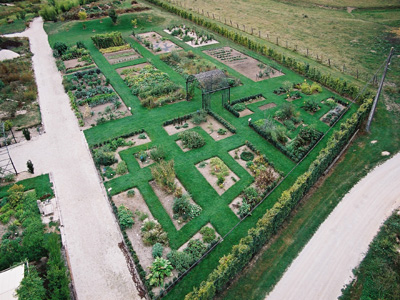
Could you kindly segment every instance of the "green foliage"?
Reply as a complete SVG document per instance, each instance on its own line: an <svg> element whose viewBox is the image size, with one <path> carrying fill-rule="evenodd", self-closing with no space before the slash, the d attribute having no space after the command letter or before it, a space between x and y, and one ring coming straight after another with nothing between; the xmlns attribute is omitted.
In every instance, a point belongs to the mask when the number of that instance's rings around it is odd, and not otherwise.
<svg viewBox="0 0 400 300"><path fill-rule="evenodd" d="M175 267L178 272L181 273L187 270L191 265L194 262L191 254L185 252L181 252L176 250L172 250L171 252L167 254L167 257L170 261L173 267Z"/></svg>
<svg viewBox="0 0 400 300"><path fill-rule="evenodd" d="M122 230L125 230L131 228L134 224L134 218L133 214L128 208L123 205L122 205L118 207L118 212L117 214L120 225Z"/></svg>
<svg viewBox="0 0 400 300"><path fill-rule="evenodd" d="M26 128L25 127L22 131L23 134L26 140L30 140L31 138L31 136L29 130Z"/></svg>
<svg viewBox="0 0 400 300"><path fill-rule="evenodd" d="M217 133L220 135L225 135L227 132L227 130L223 128L219 128L221 129L218 129Z"/></svg>
<svg viewBox="0 0 400 300"><path fill-rule="evenodd" d="M135 195L135 190L132 189L127 192L127 196L130 198L133 198Z"/></svg>
<svg viewBox="0 0 400 300"><path fill-rule="evenodd" d="M94 155L93 155L95 163L99 165L109 166L117 162L117 160L113 151L112 147L108 144L101 146L93 151Z"/></svg>
<svg viewBox="0 0 400 300"><path fill-rule="evenodd" d="M97 34L91 37L92 40L95 45L98 49L113 47L117 46L121 46L125 44L125 41L123 40L121 32L109 32L111 33Z"/></svg>
<svg viewBox="0 0 400 300"><path fill-rule="evenodd" d="M159 186L164 189L167 193L171 193L175 191L176 187L175 180L176 177L174 169L174 164L173 160L167 162L162 160L154 165L155 166L151 167L151 172L154 179Z"/></svg>
<svg viewBox="0 0 400 300"><path fill-rule="evenodd" d="M222 160L218 157L215 157L210 160L211 170L211 174L216 176L219 177L225 177L229 175L229 169Z"/></svg>
<svg viewBox="0 0 400 300"><path fill-rule="evenodd" d="M189 220L196 217L200 214L202 210L201 207L196 204L192 204L190 201L190 195L186 193L180 197L176 197L174 198L173 207L174 218L178 219L181 218L185 221Z"/></svg>
<svg viewBox="0 0 400 300"><path fill-rule="evenodd" d="M9 194L8 199L8 203L9 203L11 207L15 207L19 205L22 201L24 197L24 188L22 185L14 184L8 191Z"/></svg>
<svg viewBox="0 0 400 300"><path fill-rule="evenodd" d="M153 220L145 219L141 227L141 233L143 241L145 245L153 245L157 243L159 243L166 246L168 245L168 238L167 234L163 229L161 225L156 221L151 221Z"/></svg>
<svg viewBox="0 0 400 300"><path fill-rule="evenodd" d="M239 112L244 111L246 108L245 104L241 103L236 103L238 104L233 105L233 109Z"/></svg>
<svg viewBox="0 0 400 300"><path fill-rule="evenodd" d="M192 256L194 261L196 261L200 259L207 250L207 246L201 241L197 239L193 239L189 241L187 248L184 249L184 251Z"/></svg>
<svg viewBox="0 0 400 300"><path fill-rule="evenodd" d="M171 276L173 268L170 262L167 260L160 257L157 257L149 268L150 269L150 273L149 274L146 278L150 281L150 285L154 286L158 286L162 285L163 282L165 277Z"/></svg>
<svg viewBox="0 0 400 300"><path fill-rule="evenodd" d="M110 9L108 12L108 14L114 25L115 24L117 23L118 16L115 10L114 9Z"/></svg>
<svg viewBox="0 0 400 300"><path fill-rule="evenodd" d="M192 117L192 123L196 125L201 125L199 124L203 123L207 121L207 114L206 112L201 110L202 111L197 111Z"/></svg>
<svg viewBox="0 0 400 300"><path fill-rule="evenodd" d="M40 16L46 21L57 21L58 14L56 9L54 6L48 5L43 5L40 11L39 12Z"/></svg>
<svg viewBox="0 0 400 300"><path fill-rule="evenodd" d="M311 112L315 112L318 111L319 107L319 105L317 101L313 99L310 99L304 102L304 107L303 105L304 110Z"/></svg>
<svg viewBox="0 0 400 300"><path fill-rule="evenodd" d="M58 52L58 53L60 56L64 55L67 51L68 50L68 46L64 43L62 42L58 42L58 41L53 45L53 49Z"/></svg>
<svg viewBox="0 0 400 300"><path fill-rule="evenodd" d="M162 245L163 244L157 243L153 245L152 250L152 254L153 258L162 257L163 251L164 249Z"/></svg>
<svg viewBox="0 0 400 300"><path fill-rule="evenodd" d="M119 175L122 175L127 173L128 171L127 165L125 161L120 161L122 162L119 162L116 169L116 173Z"/></svg>
<svg viewBox="0 0 400 300"><path fill-rule="evenodd" d="M184 148L194 149L203 147L205 145L205 141L203 137L201 135L194 131L184 131L180 133L179 132L178 136L182 141Z"/></svg>
<svg viewBox="0 0 400 300"><path fill-rule="evenodd" d="M216 229L206 226L200 230L201 235L202 233L202 238L204 243L210 243L216 239L216 235L215 230Z"/></svg>
<svg viewBox="0 0 400 300"><path fill-rule="evenodd" d="M150 152L150 156L153 161L158 162L164 159L165 157L165 151L163 147L161 146L153 148Z"/></svg>
<svg viewBox="0 0 400 300"><path fill-rule="evenodd" d="M40 300L45 299L46 291L43 285L43 279L40 278L38 273L35 267L27 265L25 274L17 291L18 299L21 300Z"/></svg>
<svg viewBox="0 0 400 300"><path fill-rule="evenodd" d="M252 161L254 158L254 154L251 152L247 151L243 151L240 155L240 158L245 161Z"/></svg>

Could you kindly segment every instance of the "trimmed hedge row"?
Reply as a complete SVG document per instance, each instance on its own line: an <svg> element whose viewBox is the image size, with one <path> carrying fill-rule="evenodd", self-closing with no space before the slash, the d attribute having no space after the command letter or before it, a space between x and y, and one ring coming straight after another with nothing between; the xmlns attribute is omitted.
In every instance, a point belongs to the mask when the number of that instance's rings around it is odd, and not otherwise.
<svg viewBox="0 0 400 300"><path fill-rule="evenodd" d="M256 52L271 58L283 65L305 76L314 81L316 81L334 90L341 95L349 97L354 99L361 92L359 87L340 78L335 78L330 74L322 74L318 69L313 67L311 68L308 63L301 62L291 57L285 56L273 49L268 47L262 43L258 42L253 39L246 36L236 30L232 30L206 19L201 16L195 15L191 12L174 6L161 0L146 0L149 2L161 7L166 10L179 16L211 30L231 40L236 43L244 46ZM358 97L358 103L363 103L364 101L372 96L370 92L366 92Z"/></svg>
<svg viewBox="0 0 400 300"><path fill-rule="evenodd" d="M193 113L191 113L180 117L178 117L168 120L163 123L163 126L167 126L173 124L173 125L178 124L183 124L181 123L185 122L193 117Z"/></svg>
<svg viewBox="0 0 400 300"><path fill-rule="evenodd" d="M296 205L316 182L327 168L341 151L369 112L372 102L372 98L363 103L359 108L349 119L340 126L340 130L334 132L334 133L328 141L326 147L320 151L319 155L311 164L309 168L303 175L299 176L295 182L289 189L285 190L272 208L268 210L258 221L256 225L248 231L248 235L240 240L239 244L233 246L231 253L221 258L217 267L209 275L206 281L203 281L198 288L186 295L185 300L200 300L213 299L216 293L222 291L227 284L244 268L251 259L276 232L287 218Z"/></svg>
<svg viewBox="0 0 400 300"><path fill-rule="evenodd" d="M237 130L236 129L234 126L227 122L227 121L217 114L210 110L208 110L207 113L214 118L230 131L231 133L235 134Z"/></svg>
<svg viewBox="0 0 400 300"><path fill-rule="evenodd" d="M92 145L91 148L92 149L100 147L106 144L110 143L115 140L117 140L120 138L128 138L145 132L144 128L137 130L114 138L109 139L99 143Z"/></svg>
<svg viewBox="0 0 400 300"><path fill-rule="evenodd" d="M260 97L264 97L266 100L266 96L265 98L261 93L258 94L249 96L238 99L231 102L230 105L232 106L238 103L241 103L249 101L253 99L259 98Z"/></svg>
<svg viewBox="0 0 400 300"><path fill-rule="evenodd" d="M226 103L224 103L224 108L234 115L234 116L238 118L240 117L240 113L235 110L230 104Z"/></svg>

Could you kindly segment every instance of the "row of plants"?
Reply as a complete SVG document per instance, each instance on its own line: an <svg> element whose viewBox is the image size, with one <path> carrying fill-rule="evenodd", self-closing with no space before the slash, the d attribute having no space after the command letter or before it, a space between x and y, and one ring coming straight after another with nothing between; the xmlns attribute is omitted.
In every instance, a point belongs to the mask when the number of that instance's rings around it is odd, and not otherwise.
<svg viewBox="0 0 400 300"><path fill-rule="evenodd" d="M328 141L326 147L322 149L317 157L311 164L307 171L297 179L291 187L283 192L281 196L275 205L265 213L263 217L258 220L257 225L249 230L247 236L241 239L239 243L233 247L231 252L220 259L219 264L209 275L206 281L204 281L190 293L186 295L185 300L202 299L212 299L217 293L222 291L227 284L247 265L252 258L271 238L276 233L292 211L303 197L321 176L326 169L333 161L343 148L357 129L368 113L372 104L372 100L366 100L354 114L341 125L339 130L335 132Z"/></svg>
<svg viewBox="0 0 400 300"><path fill-rule="evenodd" d="M129 146L129 144L127 145L125 139L126 139L133 136L144 133L145 131L143 128L138 130L137 130L129 132L129 133L121 135L117 137L109 139L99 143L94 144L90 147L93 149L98 148L107 144L110 144L115 150L119 147L125 146Z"/></svg>
<svg viewBox="0 0 400 300"><path fill-rule="evenodd" d="M233 56L232 51L233 53L233 49L225 50L227 49L222 48L218 48L209 51L210 54L223 61L231 62L234 61L239 61L246 60L248 57L240 54Z"/></svg>
<svg viewBox="0 0 400 300"><path fill-rule="evenodd" d="M214 112L210 110L207 110L207 114L211 116L220 123L228 130L232 133L235 134L237 130L236 129L236 128L220 116Z"/></svg>
<svg viewBox="0 0 400 300"><path fill-rule="evenodd" d="M171 103L185 98L185 94L182 88L170 80L169 75L161 71L150 65L143 67L138 73L128 73L124 80L131 89L132 94L138 97L143 106L152 108L158 106L168 103Z"/></svg>
<svg viewBox="0 0 400 300"><path fill-rule="evenodd" d="M232 101L229 103L224 103L224 108L226 109L236 117L240 117L240 112L246 109L246 107L244 103L247 102L258 99L262 97L262 98L267 99L260 93L258 94L245 97Z"/></svg>
<svg viewBox="0 0 400 300"><path fill-rule="evenodd" d="M177 125L175 124L181 125L185 123L185 122L193 117L193 113L191 113L180 117L178 117L168 120L163 123L163 126L167 126L172 124L173 125Z"/></svg>
<svg viewBox="0 0 400 300"><path fill-rule="evenodd" d="M129 44L123 44L125 45L117 46L113 46L106 48L102 48L98 50L103 54L111 53L126 50L128 50L132 49Z"/></svg>
<svg viewBox="0 0 400 300"><path fill-rule="evenodd" d="M264 44L256 41L252 38L246 36L237 30L229 29L225 26L216 23L192 12L183 9L161 0L146 0L160 7L179 16L211 30L235 42L263 55L267 56L298 73L299 73L332 89L343 96L354 98L358 96L357 101L361 103L368 98L372 97L371 92L367 91L359 95L360 91L359 87L340 78L334 78L330 73L324 74L318 69L314 67L310 67L308 63L301 62L291 57L285 56L273 49L268 47Z"/></svg>
<svg viewBox="0 0 400 300"><path fill-rule="evenodd" d="M92 40L95 46L99 49L103 49L112 47L116 47L125 45L126 43L122 37L122 36L121 32L109 32L111 33L97 34L91 37Z"/></svg>

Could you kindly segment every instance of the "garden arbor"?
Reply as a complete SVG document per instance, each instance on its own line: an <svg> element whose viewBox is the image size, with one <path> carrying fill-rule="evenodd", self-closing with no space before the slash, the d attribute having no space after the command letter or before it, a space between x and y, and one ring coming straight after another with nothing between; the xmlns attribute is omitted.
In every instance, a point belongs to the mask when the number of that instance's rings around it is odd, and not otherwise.
<svg viewBox="0 0 400 300"><path fill-rule="evenodd" d="M210 109L211 105L211 97L214 92L222 91L222 105L227 102L230 103L230 85L227 76L222 70L216 69L209 71L200 73L195 75L191 75L187 77L186 82L186 95L188 101L191 94L193 97L194 85L196 81L197 81L202 92L202 109L206 110Z"/></svg>
<svg viewBox="0 0 400 300"><path fill-rule="evenodd" d="M16 169L9 153L8 146L11 142L8 139L6 134L5 125L4 123L0 123L0 137L2 141L1 143L0 141L0 178L4 178L6 176L10 174L17 174L17 170Z"/></svg>

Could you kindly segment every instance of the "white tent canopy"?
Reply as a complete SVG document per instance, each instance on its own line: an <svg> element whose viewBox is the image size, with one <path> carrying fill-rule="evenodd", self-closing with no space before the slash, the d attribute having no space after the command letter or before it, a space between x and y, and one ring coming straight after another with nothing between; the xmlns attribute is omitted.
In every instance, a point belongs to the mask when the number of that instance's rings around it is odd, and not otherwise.
<svg viewBox="0 0 400 300"><path fill-rule="evenodd" d="M16 290L19 286L21 282L24 277L24 264L22 264L15 267L6 270L0 273L0 299L3 300L13 300L18 299L17 295L16 294Z"/></svg>

